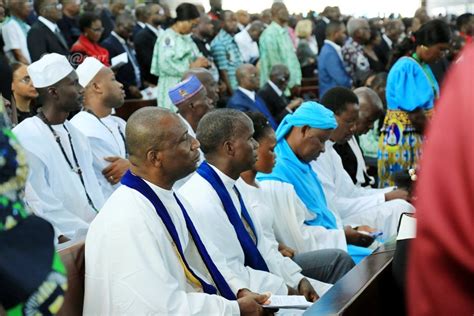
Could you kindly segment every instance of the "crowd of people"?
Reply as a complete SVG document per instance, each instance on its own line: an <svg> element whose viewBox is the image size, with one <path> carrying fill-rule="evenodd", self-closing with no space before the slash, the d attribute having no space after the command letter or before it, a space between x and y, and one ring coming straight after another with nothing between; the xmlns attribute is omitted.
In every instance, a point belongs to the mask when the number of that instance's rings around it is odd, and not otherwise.
<svg viewBox="0 0 474 316"><path fill-rule="evenodd" d="M55 314L60 308L67 288L66 273L53 245L85 239L84 315L140 314L260 314L270 295L302 295L312 303L381 244L395 236L402 213L414 213L417 193L410 188L421 161L425 133L441 96L446 73L463 61L463 46L473 46L474 14L467 13L454 18L430 18L423 7L411 18L359 18L342 15L338 7L328 6L320 14L290 15L283 2L276 2L261 14L224 10L220 0L210 0L211 11L190 3L179 3L173 16L166 5L153 0L130 8L120 1L107 6L92 1L50 0L11 0L0 4L0 85L1 169L0 246L8 245L12 260L0 260L0 283L7 291L0 289L0 313ZM139 109L126 121L114 114L129 99L140 99L152 90L158 106ZM22 275L14 268L27 266L27 260L43 267ZM313 94L300 93L305 81L317 82Z"/></svg>

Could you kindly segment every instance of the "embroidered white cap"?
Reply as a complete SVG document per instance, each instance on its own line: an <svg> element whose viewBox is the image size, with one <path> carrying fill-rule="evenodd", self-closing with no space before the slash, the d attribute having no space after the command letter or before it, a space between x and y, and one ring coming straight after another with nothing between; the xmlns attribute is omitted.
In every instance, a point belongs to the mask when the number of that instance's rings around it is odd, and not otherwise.
<svg viewBox="0 0 474 316"><path fill-rule="evenodd" d="M80 85L85 88L90 82L104 66L99 60L93 57L87 57L78 67L76 70L79 80Z"/></svg>
<svg viewBox="0 0 474 316"><path fill-rule="evenodd" d="M32 81L35 88L43 88L48 87L58 82L70 74L74 69L68 61L66 57L62 55L55 53L51 53L43 56L37 61L33 63L27 67L27 71Z"/></svg>

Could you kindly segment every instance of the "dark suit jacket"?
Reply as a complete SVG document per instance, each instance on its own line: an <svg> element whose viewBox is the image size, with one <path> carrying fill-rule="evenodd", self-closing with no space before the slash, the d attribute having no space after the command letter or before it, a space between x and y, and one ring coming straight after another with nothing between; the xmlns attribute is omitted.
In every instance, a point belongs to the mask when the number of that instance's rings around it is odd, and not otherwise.
<svg viewBox="0 0 474 316"><path fill-rule="evenodd" d="M147 27L139 31L134 38L134 43L137 56L138 63L140 64L141 73L143 78L150 83L157 84L158 78L150 73L151 65L155 43L157 39L157 37L155 33Z"/></svg>
<svg viewBox="0 0 474 316"><path fill-rule="evenodd" d="M56 53L64 55L69 57L69 48L63 44L53 32L44 24L40 21L36 21L33 25L29 31L27 35L27 44L30 55L33 62L39 60L42 55L49 53Z"/></svg>
<svg viewBox="0 0 474 316"><path fill-rule="evenodd" d="M319 20L316 24L314 30L314 35L315 35L318 46L318 52L321 52L322 46L324 45L324 41L326 37L326 28L327 24L323 20Z"/></svg>
<svg viewBox="0 0 474 316"><path fill-rule="evenodd" d="M381 62L387 69L390 56L391 50L388 45L386 41L385 41L382 36L382 39L379 45L374 47L374 51L376 54L380 62Z"/></svg>
<svg viewBox="0 0 474 316"><path fill-rule="evenodd" d="M133 65L129 57L129 62L118 69L116 73L116 79L123 84L126 93L126 97L130 97L128 89L131 86L137 86L137 84L134 70ZM114 57L126 52L124 48L117 38L111 34L111 35L104 40L101 45L109 51L109 55L110 61Z"/></svg>
<svg viewBox="0 0 474 316"><path fill-rule="evenodd" d="M264 102L257 94L255 102L251 99L248 96L238 89L236 89L231 97L228 102L227 107L236 109L245 112L249 111L254 112L259 112L265 115L274 129L277 129L277 124Z"/></svg>
<svg viewBox="0 0 474 316"><path fill-rule="evenodd" d="M357 159L352 149L348 143L343 144L334 144L334 148L341 158L344 168L351 178L355 185L357 182L356 176L357 174L357 165L358 167ZM364 172L364 176L365 182L361 185L366 186L370 185L370 180L366 172Z"/></svg>
<svg viewBox="0 0 474 316"><path fill-rule="evenodd" d="M289 101L284 94L280 97L275 91L270 85L271 84L266 83L258 92L258 96L263 99L264 102L272 115L276 120L279 124L283 120L284 116L285 116L289 113L286 109L287 104L288 106Z"/></svg>

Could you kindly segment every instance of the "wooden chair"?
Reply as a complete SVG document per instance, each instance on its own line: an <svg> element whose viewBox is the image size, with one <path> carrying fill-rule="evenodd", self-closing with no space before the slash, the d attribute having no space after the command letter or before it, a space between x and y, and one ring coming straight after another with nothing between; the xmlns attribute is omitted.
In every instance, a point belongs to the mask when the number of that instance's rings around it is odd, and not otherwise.
<svg viewBox="0 0 474 316"><path fill-rule="evenodd" d="M385 315L404 315L404 309L403 298L398 287L396 286L391 267L395 250L395 241L383 246L358 264L341 279L319 300L315 303L306 311L304 315Z"/></svg>
<svg viewBox="0 0 474 316"><path fill-rule="evenodd" d="M116 109L116 116L120 117L126 121L127 121L130 116L137 110L144 107L151 106L157 106L157 101L156 99L150 100L132 99L128 99L130 100L125 100L125 102L123 106L119 108Z"/></svg>
<svg viewBox="0 0 474 316"><path fill-rule="evenodd" d="M58 252L67 270L68 286L65 296L64 302L58 314L62 316L81 316L83 311L84 291L85 267L85 245L84 240L77 242L75 242L62 249L58 250Z"/></svg>

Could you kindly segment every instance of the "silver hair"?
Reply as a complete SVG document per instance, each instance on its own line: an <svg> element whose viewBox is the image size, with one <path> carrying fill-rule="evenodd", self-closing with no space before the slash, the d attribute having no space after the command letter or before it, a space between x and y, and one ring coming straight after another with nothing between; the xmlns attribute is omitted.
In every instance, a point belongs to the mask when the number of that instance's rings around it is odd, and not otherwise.
<svg viewBox="0 0 474 316"><path fill-rule="evenodd" d="M383 105L382 101L375 91L367 87L359 87L353 91L357 96L359 100L359 104L361 103L359 99L364 99L368 101L375 106L381 110L383 110Z"/></svg>
<svg viewBox="0 0 474 316"><path fill-rule="evenodd" d="M352 37L356 31L365 26L369 26L368 22L366 19L360 18L352 18L348 21L347 26L347 31L349 36Z"/></svg>

